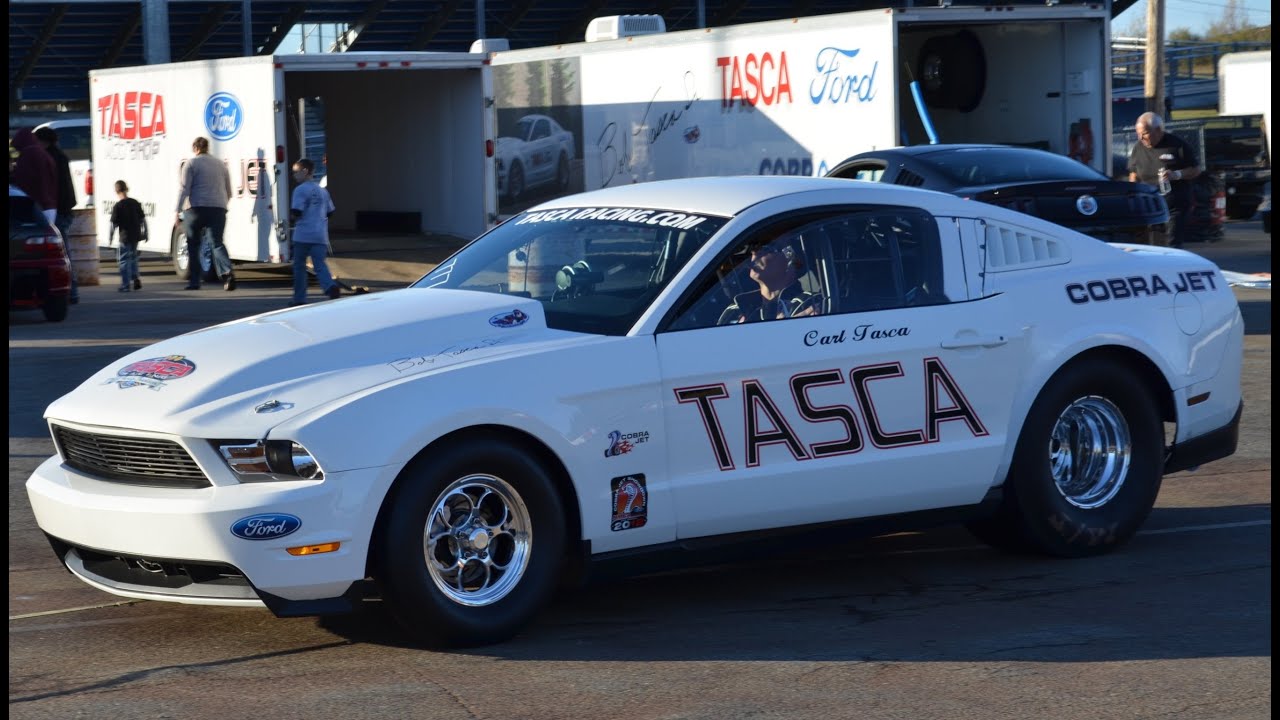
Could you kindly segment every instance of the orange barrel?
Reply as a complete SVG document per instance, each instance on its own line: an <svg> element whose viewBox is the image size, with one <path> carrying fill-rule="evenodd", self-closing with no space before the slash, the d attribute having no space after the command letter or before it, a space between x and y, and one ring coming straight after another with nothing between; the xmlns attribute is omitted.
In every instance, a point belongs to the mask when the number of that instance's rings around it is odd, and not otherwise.
<svg viewBox="0 0 1280 720"><path fill-rule="evenodd" d="M529 244L508 254L508 292L528 291L534 299L548 299L556 289L556 273L567 265L572 265L583 258L585 253L585 242L580 236L573 234L552 234L538 237Z"/></svg>
<svg viewBox="0 0 1280 720"><path fill-rule="evenodd" d="M73 211L73 221L64 240L77 283L82 286L95 286L100 284L100 255L96 232L96 215L92 209Z"/></svg>

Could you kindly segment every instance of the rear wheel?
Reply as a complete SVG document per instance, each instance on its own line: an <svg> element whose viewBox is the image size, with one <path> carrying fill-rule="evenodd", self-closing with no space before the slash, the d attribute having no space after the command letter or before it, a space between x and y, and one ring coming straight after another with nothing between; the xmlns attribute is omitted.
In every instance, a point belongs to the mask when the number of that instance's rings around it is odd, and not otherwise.
<svg viewBox="0 0 1280 720"><path fill-rule="evenodd" d="M532 455L493 436L479 436L453 443L414 461L406 470L390 503L378 542L375 576L389 611L406 630L428 645L453 647L481 645L505 640L518 632L548 600L558 581L566 542L564 513L549 472Z"/></svg>
<svg viewBox="0 0 1280 720"><path fill-rule="evenodd" d="M69 297L65 295L51 296L47 298L41 307L43 313L46 320L50 322L61 322L67 317L69 306Z"/></svg>
<svg viewBox="0 0 1280 720"><path fill-rule="evenodd" d="M994 516L970 523L969 529L980 539L1002 549L1035 552L1064 557L1080 557L1104 553L1129 540L1149 514L1158 493L1163 473L1163 428L1154 399L1137 373L1119 362L1089 359L1070 364L1056 374L1033 404L1020 435L999 511Z"/></svg>

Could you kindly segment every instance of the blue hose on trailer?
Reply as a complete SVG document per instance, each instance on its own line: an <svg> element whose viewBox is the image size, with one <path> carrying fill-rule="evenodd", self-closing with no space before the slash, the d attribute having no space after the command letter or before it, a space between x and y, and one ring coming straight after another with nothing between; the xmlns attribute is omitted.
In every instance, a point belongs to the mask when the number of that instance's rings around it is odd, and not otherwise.
<svg viewBox="0 0 1280 720"><path fill-rule="evenodd" d="M918 81L910 81L910 87L918 113L931 144L938 144L938 138L928 113Z"/></svg>

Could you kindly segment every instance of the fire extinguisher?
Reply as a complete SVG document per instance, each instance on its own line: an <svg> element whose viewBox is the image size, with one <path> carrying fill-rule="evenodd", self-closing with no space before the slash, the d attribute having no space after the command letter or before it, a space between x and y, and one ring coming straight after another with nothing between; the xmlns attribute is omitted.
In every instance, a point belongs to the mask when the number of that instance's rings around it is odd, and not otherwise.
<svg viewBox="0 0 1280 720"><path fill-rule="evenodd" d="M1070 126L1068 148L1068 157L1077 160L1081 159L1082 144L1079 129L1079 123L1072 122Z"/></svg>
<svg viewBox="0 0 1280 720"><path fill-rule="evenodd" d="M1088 118L1081 118L1079 122L1079 133L1081 145L1080 161L1087 165L1091 164L1094 153L1094 140L1091 125L1091 120Z"/></svg>

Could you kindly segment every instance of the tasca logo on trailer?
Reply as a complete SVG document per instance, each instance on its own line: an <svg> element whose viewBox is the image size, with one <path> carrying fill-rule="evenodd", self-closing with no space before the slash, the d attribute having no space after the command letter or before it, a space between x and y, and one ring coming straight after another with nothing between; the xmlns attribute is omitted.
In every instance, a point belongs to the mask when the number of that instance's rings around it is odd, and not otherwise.
<svg viewBox="0 0 1280 720"><path fill-rule="evenodd" d="M166 133L164 100L162 95L141 91L130 91L102 96L98 99L97 108L99 115L99 137L131 141L163 137Z"/></svg>

